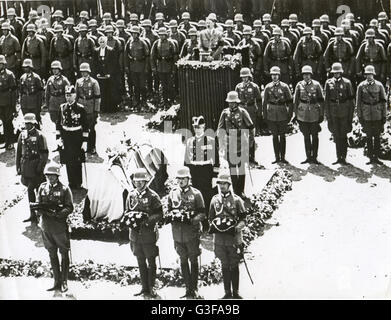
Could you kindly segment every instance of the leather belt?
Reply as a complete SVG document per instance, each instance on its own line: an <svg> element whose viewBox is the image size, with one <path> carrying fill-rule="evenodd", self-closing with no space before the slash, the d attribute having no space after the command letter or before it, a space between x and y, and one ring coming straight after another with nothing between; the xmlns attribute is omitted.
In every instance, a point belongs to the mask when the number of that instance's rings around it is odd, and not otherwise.
<svg viewBox="0 0 391 320"><path fill-rule="evenodd" d="M82 129L82 126L73 127L63 126L62 125L63 130L68 131L77 131Z"/></svg>

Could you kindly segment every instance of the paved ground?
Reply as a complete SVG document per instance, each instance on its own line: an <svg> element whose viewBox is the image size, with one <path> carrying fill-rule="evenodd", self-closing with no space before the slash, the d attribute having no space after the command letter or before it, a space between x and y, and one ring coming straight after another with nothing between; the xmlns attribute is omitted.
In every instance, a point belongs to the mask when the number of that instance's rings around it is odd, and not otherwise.
<svg viewBox="0 0 391 320"><path fill-rule="evenodd" d="M251 285L243 268L241 275L241 291L247 299L299 298L341 298L391 298L391 288L389 284L391 265L390 251L391 241L390 195L391 191L391 163L386 161L386 166L367 166L361 150L349 150L348 160L352 165L345 167L334 165L335 149L325 125L321 133L319 160L325 165L299 165L304 157L304 148L301 134L296 134L287 138L287 159L292 163L285 167L292 172L294 179L293 190L284 195L284 201L273 217L280 222L280 226L272 228L251 244L251 254L246 257L256 285ZM98 152L101 158L95 158L88 164L89 172L101 168L106 147L115 143L124 130L139 138L146 138L168 150L169 157L174 160L181 159L181 148L171 149L176 136L143 131L140 126L146 121L144 117L136 115L120 115L115 119L105 117L98 125ZM42 250L34 239L36 234L21 224L19 216L26 214L21 209L27 204L25 199L0 217L0 256L14 255L18 250L11 250L14 240L23 237L29 239L31 252L37 251L44 260ZM50 279L16 278L1 278L0 283L0 298L27 299L36 297L53 298L42 291L50 283ZM133 286L123 287L106 282L98 283L92 282L90 288L86 288L80 283L71 283L71 293L78 299L91 298L104 299L108 298L133 299L130 293L138 289ZM10 155L0 154L0 169L6 178L0 181L1 201L11 199L15 193L23 191L21 186L15 185L17 179ZM271 172L278 166L270 164L273 159L271 137L261 137L256 139L259 146L256 157ZM200 289L205 298L220 298L223 286L214 286ZM163 288L162 297L175 299L183 293L181 288ZM104 243L105 251L128 252L127 245ZM247 184L250 189L262 188L263 182L253 172L253 185ZM53 132L54 128L49 125L48 116L44 116L45 132ZM54 139L48 139L51 150L55 149ZM112 260L116 258L104 253L102 259ZM174 163L169 169L169 173L175 170ZM20 290L27 285L29 290ZM11 216L11 210L18 212ZM79 250L76 243L73 250ZM11 288L4 291L4 287Z"/></svg>

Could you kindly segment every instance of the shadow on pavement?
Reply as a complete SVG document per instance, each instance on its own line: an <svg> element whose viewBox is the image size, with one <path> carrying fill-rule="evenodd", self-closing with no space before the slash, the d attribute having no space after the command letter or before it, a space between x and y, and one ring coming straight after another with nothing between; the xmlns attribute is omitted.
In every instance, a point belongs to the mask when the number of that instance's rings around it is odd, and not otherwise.
<svg viewBox="0 0 391 320"><path fill-rule="evenodd" d="M42 237L41 230L36 224L32 224L28 226L27 226L25 230L22 234L26 237L34 242L36 247L44 247Z"/></svg>
<svg viewBox="0 0 391 320"><path fill-rule="evenodd" d="M15 150L8 150L0 154L0 162L2 162L6 164L6 167L10 167L15 166Z"/></svg>
<svg viewBox="0 0 391 320"><path fill-rule="evenodd" d="M340 174L348 178L354 179L358 183L367 183L369 178L371 178L372 174L354 166L351 164L343 166L340 166L337 170Z"/></svg>
<svg viewBox="0 0 391 320"><path fill-rule="evenodd" d="M289 171L292 175L292 180L296 182L299 181L301 181L303 176L307 175L307 170L301 169L297 167L296 167L290 163L286 164L280 164L280 167Z"/></svg>
<svg viewBox="0 0 391 320"><path fill-rule="evenodd" d="M313 174L323 178L326 182L333 182L340 173L328 167L323 164L315 165L317 164L312 164L308 167L307 171Z"/></svg>
<svg viewBox="0 0 391 320"><path fill-rule="evenodd" d="M391 168L385 165L372 165L372 167L370 171L373 174L381 178L389 180L391 183Z"/></svg>

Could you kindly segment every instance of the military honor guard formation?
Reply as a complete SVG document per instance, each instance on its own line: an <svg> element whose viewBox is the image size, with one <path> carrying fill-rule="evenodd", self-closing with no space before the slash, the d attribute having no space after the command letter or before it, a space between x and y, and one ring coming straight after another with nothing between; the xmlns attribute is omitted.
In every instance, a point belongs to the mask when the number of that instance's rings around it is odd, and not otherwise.
<svg viewBox="0 0 391 320"><path fill-rule="evenodd" d="M245 225L244 207L245 163L255 164L256 136L265 124L271 133L276 163L288 163L286 136L289 123L297 122L304 139L303 163L320 164L318 157L320 124L326 119L336 147L336 164L347 165L347 135L352 129L353 117L356 113L367 137L368 164L383 164L379 159L380 137L385 125L391 72L391 30L389 18L384 11L365 25L356 21L354 14L349 13L339 26L332 25L329 16L324 14L308 23L301 23L295 13L274 22L269 12L255 18L248 24L238 10L219 15L211 12L199 21L192 21L190 13L185 11L190 1L182 1L179 19L167 20L167 13L157 12L152 20L136 6L127 19L114 19L111 9L91 19L89 12L82 10L75 16L66 16L67 8L54 10L50 20L40 17L35 9L29 10L27 21L17 13L14 7L9 7L1 23L0 54L0 110L6 153L16 145L16 169L28 191L31 215L25 222L39 223L45 247L49 253L54 279L52 290L68 291L70 237L66 220L74 208L71 190L80 189L82 184L82 165L87 153L96 154L96 125L101 113L119 111L122 105L130 105L134 112L147 111L149 103L165 109L180 101L176 61L181 58L192 61L199 60L202 53L208 53L208 61L221 60L230 48L248 46L250 64L239 69L241 81L234 90L226 93L227 107L222 111L216 132L236 133L213 138L205 134L206 122L203 115L193 117L192 124L195 135L186 141L184 165L176 171L177 186L168 194L168 213L183 217L172 221L172 235L186 289L183 298L202 299L198 291L200 240L202 232L214 232L214 251L222 266L224 290L223 299L242 299L239 290L239 264L243 251L241 231ZM162 198L148 187L149 176L146 170L139 168L130 176L135 188L127 196L125 212L146 216L137 230L131 228L129 237L131 251L137 258L141 282L140 296L156 297L156 261L159 250L156 244L158 236L157 225L163 218ZM49 153L46 138L40 130L42 106L47 108L51 121L55 124L58 149L66 169L69 187L59 182L60 166L48 161ZM14 141L13 120L15 112L23 112L25 128ZM216 178L217 188L212 187L212 178ZM204 1L212 7L216 1Z"/></svg>

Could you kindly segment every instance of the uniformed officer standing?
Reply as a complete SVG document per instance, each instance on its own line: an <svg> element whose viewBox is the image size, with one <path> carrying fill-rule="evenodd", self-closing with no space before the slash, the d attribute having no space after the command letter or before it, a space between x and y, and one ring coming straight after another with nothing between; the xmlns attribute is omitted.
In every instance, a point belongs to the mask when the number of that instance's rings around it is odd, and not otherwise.
<svg viewBox="0 0 391 320"><path fill-rule="evenodd" d="M52 76L50 76L47 82L45 92L45 97L46 105L48 109L50 115L50 119L56 124L57 123L60 107L64 103L66 102L65 95L65 88L70 85L69 80L65 76L61 74L62 68L60 61L53 61L51 64Z"/></svg>
<svg viewBox="0 0 391 320"><path fill-rule="evenodd" d="M172 85L172 76L175 69L175 64L177 53L174 42L168 38L168 34L166 28L160 28L158 33L160 38L153 44L151 52L151 67L154 74L158 76L160 84L162 85L164 107L168 107L173 98Z"/></svg>
<svg viewBox="0 0 391 320"><path fill-rule="evenodd" d="M43 172L48 158L48 150L45 136L35 127L37 123L35 115L32 113L28 113L24 115L25 129L20 134L18 138L16 153L16 166L17 174L21 176L21 181L27 188L29 202L36 202L36 191L40 185L44 180ZM33 222L37 223L37 218L34 210L30 210L30 217L22 222Z"/></svg>
<svg viewBox="0 0 391 320"><path fill-rule="evenodd" d="M189 39L186 40L184 44L180 53L180 57L182 58L186 57L189 60L199 60L200 57L199 52L200 52L199 47L200 45L198 39L198 34L197 29L193 28L189 30L188 35Z"/></svg>
<svg viewBox="0 0 391 320"><path fill-rule="evenodd" d="M95 43L96 47L98 44L98 40L101 36L105 36L104 35L100 30L99 32L97 22L95 19L90 19L88 23L89 30L89 34L93 39Z"/></svg>
<svg viewBox="0 0 391 320"><path fill-rule="evenodd" d="M186 293L180 298L192 298L196 299L200 297L198 293L198 280L199 268L198 257L201 253L200 244L200 222L205 219L205 204L201 192L192 186L190 182L191 177L189 167L179 168L176 175L178 183L178 187L173 189L169 194L168 201L168 212L175 214L182 213L182 215L188 215L189 219L185 219L183 222L175 221L172 222L172 230L175 249L179 256L182 275L185 283Z"/></svg>
<svg viewBox="0 0 391 320"><path fill-rule="evenodd" d="M259 131L259 121L262 115L262 111L260 107L257 107L262 105L262 101L260 89L256 83L252 81L252 76L251 72L249 68L242 68L240 71L240 75L242 82L236 85L235 91L238 93L239 98L241 102L241 106L248 112L255 127L256 131ZM250 161L253 162L254 160L255 149L250 149Z"/></svg>
<svg viewBox="0 0 391 320"><path fill-rule="evenodd" d="M220 190L219 194L216 194L212 199L209 210L209 222L213 227L215 218L221 220L225 218L230 220L233 226L226 231L222 230L214 234L214 251L217 258L221 261L225 294L222 299L242 299L239 293L239 263L242 255L238 252L242 245L242 230L245 225L244 216L245 210L243 202L240 197L230 190L231 182L229 174L220 173L217 180Z"/></svg>
<svg viewBox="0 0 391 320"><path fill-rule="evenodd" d="M17 92L17 86L15 76L12 71L8 70L7 65L6 59L4 55L0 55L0 119L2 123L4 129L5 143L5 147L7 150L11 150L15 147L13 145L14 141L13 124L12 122L13 118L13 114L16 110Z"/></svg>
<svg viewBox="0 0 391 320"><path fill-rule="evenodd" d="M74 70L79 70L81 63L88 63L94 72L93 57L95 50L95 42L91 37L87 35L87 26L82 23L79 27L79 37L75 41L73 53L73 66Z"/></svg>
<svg viewBox="0 0 391 320"><path fill-rule="evenodd" d="M16 19L16 12L14 8L8 8L7 13L7 18L9 22L10 26L12 26L14 29L15 34L20 44L22 41L22 32L23 24L20 20Z"/></svg>
<svg viewBox="0 0 391 320"><path fill-rule="evenodd" d="M67 102L61 105L58 120L56 126L56 138L59 147L63 149L63 156L61 160L66 166L69 184L70 188L75 189L80 189L82 182L82 164L85 160L85 153L87 149L88 131L87 115L84 106L76 102L76 92L74 86L71 85L65 89L65 95Z"/></svg>
<svg viewBox="0 0 391 320"><path fill-rule="evenodd" d="M365 34L366 40L362 44L359 49L356 56L357 68L356 70L358 79L362 78L362 74L363 70L368 65L374 66L377 80L384 83L385 79L386 71L386 62L387 60L385 50L382 44L381 44L375 40L375 33L373 29L368 29Z"/></svg>
<svg viewBox="0 0 391 320"><path fill-rule="evenodd" d="M219 157L219 150L217 141L215 137L212 137L205 134L205 120L203 116L199 116L197 117L193 117L192 122L195 135L189 138L186 142L185 157L184 162L185 166L189 167L192 178L192 185L197 189L201 191L205 203L205 207L209 207L210 202L212 197L217 191L214 190L212 186L212 179L217 175L220 162ZM207 219L202 222L203 230L208 230Z"/></svg>
<svg viewBox="0 0 391 320"><path fill-rule="evenodd" d="M240 106L241 102L236 91L232 91L227 94L226 102L228 102L229 107L224 109L221 114L218 125L217 132L219 139L219 145L222 150L222 154L230 169L231 176L234 192L245 199L244 191L245 181L245 167L248 162L250 156L249 153L250 148L253 148L255 143L254 138L254 125L248 112Z"/></svg>
<svg viewBox="0 0 391 320"><path fill-rule="evenodd" d="M30 113L34 113L39 124L41 122L41 118L40 114L42 105L43 85L40 77L37 73L33 72L33 64L31 59L24 59L22 66L24 69L25 73L21 76L19 86L19 92L21 108L23 114Z"/></svg>
<svg viewBox="0 0 391 320"><path fill-rule="evenodd" d="M142 110L147 107L146 94L146 74L148 69L149 59L149 49L148 45L144 39L140 39L140 28L137 26L133 26L131 29L132 39L126 44L125 51L125 70L131 82L134 86L134 92L133 107L138 108Z"/></svg>
<svg viewBox="0 0 391 320"><path fill-rule="evenodd" d="M46 68L46 56L47 54L44 42L40 37L36 36L36 28L35 24L29 24L26 29L28 36L23 43L21 54L23 60L28 58L32 60L33 67L35 71L40 77L44 76Z"/></svg>
<svg viewBox="0 0 391 320"><path fill-rule="evenodd" d="M294 96L294 108L295 116L299 124L299 127L304 137L306 159L301 164L308 163L320 164L317 159L318 154L319 140L318 134L321 129L320 124L324 119L324 99L321 86L319 82L311 79L313 72L311 66L304 66L302 69L303 80L296 85Z"/></svg>
<svg viewBox="0 0 391 320"><path fill-rule="evenodd" d="M287 125L292 118L293 112L293 101L289 85L280 81L280 71L279 67L272 67L270 74L273 81L266 85L264 94L263 109L263 117L267 122L270 130L273 136L273 145L275 156L275 160L273 164L278 162L287 163L285 159L286 147L286 139Z"/></svg>
<svg viewBox="0 0 391 320"><path fill-rule="evenodd" d="M384 129L384 125L386 121L386 115L387 107L385 89L381 82L374 79L375 74L375 70L373 66L368 65L365 68L364 74L366 79L358 85L356 97L357 115L365 133L367 136L367 154L370 161L366 164L384 164L379 160L380 146L380 136Z"/></svg>
<svg viewBox="0 0 391 320"><path fill-rule="evenodd" d="M334 63L331 72L333 74L333 78L327 79L324 90L325 94L325 110L328 122L328 127L333 136L336 147L337 161L332 164L336 164L339 163L345 165L347 164L346 159L348 143L347 142L347 135L352 129L352 123L354 108L354 91L351 82L346 78L342 77L343 72L342 63Z"/></svg>
<svg viewBox="0 0 391 320"><path fill-rule="evenodd" d="M63 35L64 31L62 25L58 24L53 31L57 34L52 40L50 46L49 56L51 61L58 60L61 64L63 69L63 73L68 79L73 84L75 80L75 76L73 68L73 46L71 40Z"/></svg>
<svg viewBox="0 0 391 320"><path fill-rule="evenodd" d="M291 83L291 79L293 75L291 56L292 51L289 43L281 39L282 33L281 29L275 28L273 32L274 39L270 40L266 46L264 53L264 67L266 75L269 76L268 71L274 66L278 66L281 71L281 80L289 85Z"/></svg>
<svg viewBox="0 0 391 320"><path fill-rule="evenodd" d="M77 80L75 85L76 97L76 102L81 104L84 108L86 113L87 120L87 124L89 131L87 148L87 152L92 154L96 154L96 135L95 126L100 112L101 96L101 92L100 87L98 81L90 76L91 70L87 62L80 65L80 72L82 77Z"/></svg>
<svg viewBox="0 0 391 320"><path fill-rule="evenodd" d="M70 260L69 256L70 246L70 237L66 220L68 215L72 213L74 208L72 194L69 188L61 183L59 179L60 173L60 166L53 164L48 164L45 168L44 174L45 174L47 181L41 184L37 193L37 204L42 207L38 210L38 214L41 218L40 225L44 247L48 250L54 279L54 285L46 291L62 290L61 292L69 291L67 282L68 278ZM58 250L61 255L61 269L58 254Z"/></svg>
<svg viewBox="0 0 391 320"><path fill-rule="evenodd" d="M130 229L130 245L132 252L137 258L142 286L142 290L135 296L144 295L153 297L157 296L155 289L156 269L156 258L159 254L159 249L156 244L158 237L158 232L156 224L161 220L163 216L162 205L159 196L152 190L148 186L149 176L145 169L141 168L136 170L132 176L132 180L136 188L129 193L126 203L126 211L132 211L143 212L149 216L142 224L139 229Z"/></svg>
<svg viewBox="0 0 391 320"><path fill-rule="evenodd" d="M300 39L296 47L293 58L295 63L296 71L296 77L299 78L300 73L302 66L308 65L312 67L312 69L315 74L315 79L320 80L321 62L322 49L320 41L313 36L311 28L307 27L303 30L304 37Z"/></svg>
<svg viewBox="0 0 391 320"><path fill-rule="evenodd" d="M20 71L21 55L21 48L19 40L15 36L11 34L11 26L7 23L3 23L1 27L2 31L3 31L3 35L0 39L0 53L5 56L7 63L7 68L14 73L16 77Z"/></svg>

